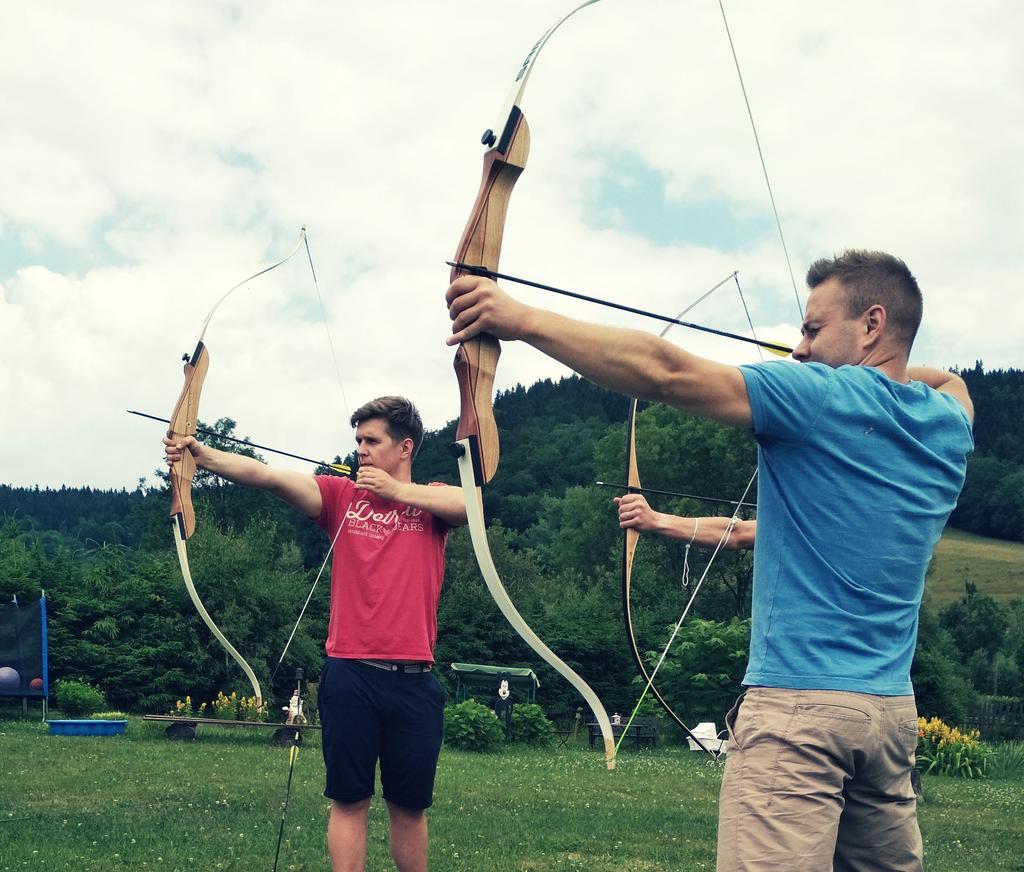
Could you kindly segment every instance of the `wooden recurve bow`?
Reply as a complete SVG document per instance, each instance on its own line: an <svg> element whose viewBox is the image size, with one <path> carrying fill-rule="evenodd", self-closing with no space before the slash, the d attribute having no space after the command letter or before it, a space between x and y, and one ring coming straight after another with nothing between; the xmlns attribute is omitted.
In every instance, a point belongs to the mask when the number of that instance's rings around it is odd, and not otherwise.
<svg viewBox="0 0 1024 872"><path fill-rule="evenodd" d="M484 581L503 615L524 640L583 696L595 717L602 733L607 768L615 768L614 736L606 710L592 688L536 635L519 613L500 580L489 549L482 500L482 486L491 480L498 466L500 446L492 405L493 383L501 346L493 336L482 334L460 345L454 362L460 391L460 411L456 446L472 544ZM535 43L519 69L496 128L486 131L481 141L489 148L484 155L482 181L473 207L453 260L497 271L506 216L512 189L525 167L530 143L529 127L519 105L534 62L551 35L572 15L598 0L587 0L562 17ZM464 273L455 267L450 276L452 281Z"/></svg>
<svg viewBox="0 0 1024 872"><path fill-rule="evenodd" d="M193 581L188 556L187 541L194 533L196 524L191 492L196 466L192 454L186 450L170 469L170 481L172 493L170 515L175 546L185 586L196 609L209 629L244 672L251 686L259 708L263 706L263 693L259 682L251 666L228 640L207 611ZM241 281L224 294L213 306L203 322L194 351L184 356L184 383L179 397L169 418L168 438L178 438L196 435L202 387L208 371L210 359L204 340L206 330L216 310L232 292L246 283L286 262L299 250L305 240L305 227L295 248L283 259Z"/></svg>

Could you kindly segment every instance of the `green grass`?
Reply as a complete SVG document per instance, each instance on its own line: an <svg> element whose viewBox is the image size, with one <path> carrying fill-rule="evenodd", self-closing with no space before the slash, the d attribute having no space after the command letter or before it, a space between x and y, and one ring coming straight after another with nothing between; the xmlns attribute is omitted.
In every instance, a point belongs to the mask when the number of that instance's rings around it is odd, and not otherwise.
<svg viewBox="0 0 1024 872"><path fill-rule="evenodd" d="M974 582L981 593L999 600L1012 600L1024 597L1024 544L983 537L953 529L946 529L936 549L931 570L926 582L926 595L934 605L941 608L959 599L964 593L966 580Z"/></svg>
<svg viewBox="0 0 1024 872"><path fill-rule="evenodd" d="M288 751L269 746L267 732L200 727L200 739L189 744L166 741L162 726L131 719L123 737L57 737L36 721L0 719L0 870L159 870L165 872L271 869L288 766ZM580 745L548 750L512 750L484 756L445 750L440 761L435 805L430 814L432 871L563 872L570 870L652 872L713 869L719 771L701 756L672 747L638 754L624 749L616 772L604 771L600 754ZM925 776L925 801L919 808L929 872L1020 870L1024 828L1024 773L977 782ZM297 760L280 869L326 870L324 839L327 803L322 796L323 765L317 740L310 738ZM391 869L386 842L386 816L379 799L372 809L369 870Z"/></svg>

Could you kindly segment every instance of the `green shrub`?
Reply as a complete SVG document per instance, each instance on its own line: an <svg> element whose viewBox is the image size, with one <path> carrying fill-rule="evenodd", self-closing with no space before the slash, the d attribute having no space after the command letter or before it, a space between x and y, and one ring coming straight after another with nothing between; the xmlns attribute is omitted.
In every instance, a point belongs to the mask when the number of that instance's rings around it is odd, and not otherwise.
<svg viewBox="0 0 1024 872"><path fill-rule="evenodd" d="M318 682L309 682L306 686L306 690L305 699L303 705L303 711L308 723L312 725L319 724L318 699Z"/></svg>
<svg viewBox="0 0 1024 872"><path fill-rule="evenodd" d="M997 746L994 751L989 772L993 777L1019 777L1024 771L1024 741L1010 741Z"/></svg>
<svg viewBox="0 0 1024 872"><path fill-rule="evenodd" d="M992 751L981 739L977 730L965 732L950 727L937 717L927 720L922 717L919 721L919 735L917 753L917 768L926 774L939 774L967 778L980 778L986 775L992 759Z"/></svg>
<svg viewBox="0 0 1024 872"><path fill-rule="evenodd" d="M548 745L553 741L555 730L553 725L539 705L533 704L518 704L513 707L512 714L511 733L513 741L533 745Z"/></svg>
<svg viewBox="0 0 1024 872"><path fill-rule="evenodd" d="M55 683L55 696L58 707L65 717L75 719L87 716L106 707L107 703L102 691L85 682L70 680L61 680Z"/></svg>
<svg viewBox="0 0 1024 872"><path fill-rule="evenodd" d="M459 749L480 752L490 752L498 749L504 741L504 731L492 709L472 700L467 700L461 703L447 706L445 710L445 743L451 747Z"/></svg>

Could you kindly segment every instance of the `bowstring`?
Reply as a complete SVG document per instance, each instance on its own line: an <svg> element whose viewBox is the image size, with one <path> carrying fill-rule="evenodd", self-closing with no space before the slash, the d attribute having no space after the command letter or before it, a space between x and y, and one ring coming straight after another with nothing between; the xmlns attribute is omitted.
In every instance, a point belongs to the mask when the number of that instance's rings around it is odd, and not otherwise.
<svg viewBox="0 0 1024 872"><path fill-rule="evenodd" d="M304 232L303 239L310 268L327 336L335 371L345 410L346 420L350 415L347 399L337 355L335 349L325 305L312 259L308 239Z"/></svg>
<svg viewBox="0 0 1024 872"><path fill-rule="evenodd" d="M349 407L330 327L326 308L320 288L305 229L303 227L303 239L312 277L324 323L336 375L344 406L346 419L350 416ZM272 693L274 679L284 660L333 552L338 537L344 524L344 515L331 542L282 652L272 672L270 685Z"/></svg>
<svg viewBox="0 0 1024 872"><path fill-rule="evenodd" d="M334 547L345 521L345 516L343 516L327 551L309 592L271 676L270 683L271 693L273 686L273 681L282 664L304 615L333 552Z"/></svg>
<svg viewBox="0 0 1024 872"><path fill-rule="evenodd" d="M791 285L801 318L803 320L803 310L790 256L763 151L745 84L724 6L724 0L718 0L724 26L734 64L760 162L775 222L785 258Z"/></svg>

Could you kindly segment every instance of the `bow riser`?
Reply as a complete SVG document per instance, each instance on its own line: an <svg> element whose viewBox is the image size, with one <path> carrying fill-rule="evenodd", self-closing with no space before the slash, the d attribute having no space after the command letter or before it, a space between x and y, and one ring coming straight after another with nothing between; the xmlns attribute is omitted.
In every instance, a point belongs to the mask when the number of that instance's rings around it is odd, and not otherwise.
<svg viewBox="0 0 1024 872"><path fill-rule="evenodd" d="M457 247L455 260L461 262L475 262L473 258L479 259L479 263L489 268L496 267L499 261L505 220L513 188L525 168L529 153L530 135L525 116L518 108L514 108L515 122L510 122L512 133L507 147L502 151L500 145L490 149L484 155L481 182L473 208ZM464 272L456 267L451 272L452 281Z"/></svg>
<svg viewBox="0 0 1024 872"><path fill-rule="evenodd" d="M479 262L495 269L499 261L507 210L513 189L527 162L530 142L529 130L525 117L517 106L513 108L499 144L485 152L481 183L472 211L457 248L455 262ZM496 471L500 454L500 445L492 408L493 385L500 349L499 342L490 335L482 334L460 345L456 355L455 366L460 388L460 415L456 439L476 437L473 452L479 483L487 484ZM458 277L464 272L456 268L451 271L450 281Z"/></svg>
<svg viewBox="0 0 1024 872"><path fill-rule="evenodd" d="M203 385L209 366L209 354L201 340L184 366L184 384L171 416L167 434L168 438L196 435L198 424L199 402ZM183 540L190 538L195 529L195 516L191 496L191 486L196 470L195 460L187 449L180 459L173 464L170 471L172 498L170 516L175 519Z"/></svg>
<svg viewBox="0 0 1024 872"><path fill-rule="evenodd" d="M623 567L623 602L627 628L632 648L636 648L634 640L629 602L629 589L633 560L639 537L639 531L634 528L626 528L624 532ZM627 427L627 441L626 445L627 465L627 492L631 493L640 491L640 484L635 447L635 431L638 402L635 398L631 401Z"/></svg>

